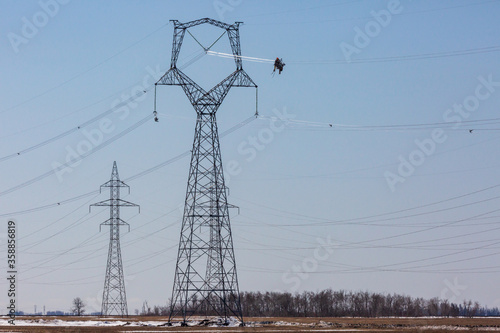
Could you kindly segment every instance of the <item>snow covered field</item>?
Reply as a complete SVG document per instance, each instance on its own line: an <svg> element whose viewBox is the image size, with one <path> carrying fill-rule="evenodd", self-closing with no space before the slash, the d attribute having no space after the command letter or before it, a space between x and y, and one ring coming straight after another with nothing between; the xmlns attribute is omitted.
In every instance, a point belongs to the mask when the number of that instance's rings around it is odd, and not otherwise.
<svg viewBox="0 0 500 333"><path fill-rule="evenodd" d="M179 320L168 326L168 318L162 317L152 317L102 318L90 316L82 317L18 317L15 321L15 326L9 324L8 317L0 317L0 332L11 332L50 333L54 332L71 333L104 332L209 332L360 332L435 332L464 331L485 332L500 331L500 318L311 318L246 318L246 327L240 327L240 322L232 319L228 326L219 326L216 319L210 319L196 318L189 322L187 327L181 327Z"/></svg>

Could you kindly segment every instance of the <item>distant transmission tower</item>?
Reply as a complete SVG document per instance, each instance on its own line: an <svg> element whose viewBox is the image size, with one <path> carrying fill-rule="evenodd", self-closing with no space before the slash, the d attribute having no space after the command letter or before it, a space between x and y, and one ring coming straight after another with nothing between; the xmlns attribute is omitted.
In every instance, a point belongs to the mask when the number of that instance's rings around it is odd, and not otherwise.
<svg viewBox="0 0 500 333"><path fill-rule="evenodd" d="M102 303L101 311L101 315L106 316L114 314L124 316L128 316L128 311L126 297L120 242L120 225L129 225L120 218L120 207L140 207L137 205L120 199L120 187L126 187L130 187L120 180L115 160L113 167L110 181L102 185L101 188L106 187L110 188L110 199L93 204L89 207L96 206L110 206L110 218L100 225L110 225L110 239L107 264Z"/></svg>
<svg viewBox="0 0 500 333"><path fill-rule="evenodd" d="M239 21L231 25L210 19L204 19L183 23L173 20L174 32L171 62L171 67L156 84L181 86L197 113L197 119L185 201L185 205L180 237L171 303L170 321L176 316L182 316L184 325L192 315L214 315L220 317L226 325L231 316L235 316L243 323L233 243L228 209L234 207L227 202L227 189L225 185L216 118L216 113L231 87L258 87L242 68L239 34ZM213 88L207 92L176 67L178 57L186 29L206 23L224 29L228 36L237 69ZM206 53L215 43L208 48L203 47Z"/></svg>

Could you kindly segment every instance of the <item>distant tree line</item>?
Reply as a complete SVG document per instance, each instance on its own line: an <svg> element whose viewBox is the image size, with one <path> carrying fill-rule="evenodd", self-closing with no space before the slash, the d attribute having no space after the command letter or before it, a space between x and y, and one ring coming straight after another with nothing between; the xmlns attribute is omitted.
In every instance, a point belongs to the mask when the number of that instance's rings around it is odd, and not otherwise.
<svg viewBox="0 0 500 333"><path fill-rule="evenodd" d="M388 317L392 316L399 317L412 317L435 316L447 317L500 316L500 310L496 307L490 309L470 300L465 300L459 304L436 298L428 299L411 297L406 295L348 291L327 289L319 292L306 291L301 293L277 292L241 292L241 302L244 317ZM140 315L167 316L171 309L167 306L148 306L145 301ZM198 315L215 315L200 303L190 305L201 310ZM194 300L195 303L202 300Z"/></svg>
<svg viewBox="0 0 500 333"><path fill-rule="evenodd" d="M498 308L489 309L469 300L458 304L436 298L427 300L422 298L414 298L406 295L348 291L327 289L319 292L304 292L300 293L278 292L244 292L240 295L244 316L295 317L383 317L387 316L408 317L437 316L449 317L466 316L499 316L500 312Z"/></svg>

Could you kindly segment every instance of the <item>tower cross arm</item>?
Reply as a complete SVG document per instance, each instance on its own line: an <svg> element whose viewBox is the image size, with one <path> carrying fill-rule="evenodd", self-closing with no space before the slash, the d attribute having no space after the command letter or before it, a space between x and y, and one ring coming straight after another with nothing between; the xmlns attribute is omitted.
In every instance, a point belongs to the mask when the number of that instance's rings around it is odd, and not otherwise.
<svg viewBox="0 0 500 333"><path fill-rule="evenodd" d="M135 204L121 199L108 199L90 205L89 208L89 212L92 206L111 206L130 207L138 207L140 214L140 205Z"/></svg>
<svg viewBox="0 0 500 333"><path fill-rule="evenodd" d="M228 93L231 87L258 87L243 69L239 69L234 72L227 77L222 81L211 89L206 95L210 96L214 100L219 101L220 104Z"/></svg>
<svg viewBox="0 0 500 333"><path fill-rule="evenodd" d="M128 185L122 181L118 180L111 180L101 185L101 191L103 187L109 188L112 187L125 187L130 189L129 185Z"/></svg>
<svg viewBox="0 0 500 333"><path fill-rule="evenodd" d="M209 93L208 93L200 86L185 74L177 68L174 67L168 70L160 79L156 84L159 85L174 85L181 86L192 104L196 104L203 98L204 100L207 96L210 100L210 102L215 104L216 102Z"/></svg>
<svg viewBox="0 0 500 333"><path fill-rule="evenodd" d="M171 20L171 22L173 22L175 28L182 29L186 29L195 26L207 23L218 27L224 29L236 28L243 22L235 22L235 23L231 25L220 21L209 18L204 18L196 20L188 22L182 23L181 23L177 20Z"/></svg>
<svg viewBox="0 0 500 333"><path fill-rule="evenodd" d="M99 225L99 231L101 231L101 226L107 226L120 225L124 225L128 227L128 231L130 232L130 225L126 222L120 218L116 219L109 219Z"/></svg>
<svg viewBox="0 0 500 333"><path fill-rule="evenodd" d="M238 73L236 79L233 84L234 87L253 87L257 88L258 87L255 83L243 69L242 69L238 71Z"/></svg>

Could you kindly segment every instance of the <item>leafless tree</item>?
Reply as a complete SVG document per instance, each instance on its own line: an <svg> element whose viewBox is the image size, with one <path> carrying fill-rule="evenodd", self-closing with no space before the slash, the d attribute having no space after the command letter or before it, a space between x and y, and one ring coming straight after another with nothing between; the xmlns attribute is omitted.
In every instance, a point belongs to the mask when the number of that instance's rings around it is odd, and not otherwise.
<svg viewBox="0 0 500 333"><path fill-rule="evenodd" d="M85 304L81 298L79 297L75 297L77 298L73 299L73 305L71 309L71 312L76 315L79 316L83 315L85 312Z"/></svg>
<svg viewBox="0 0 500 333"><path fill-rule="evenodd" d="M430 316L438 316L439 312L439 299L437 298L433 298L429 300L427 308L428 308L428 312Z"/></svg>
<svg viewBox="0 0 500 333"><path fill-rule="evenodd" d="M448 300L442 300L440 306L440 310L441 316L444 316L449 317L451 313L451 308L450 304Z"/></svg>
<svg viewBox="0 0 500 333"><path fill-rule="evenodd" d="M480 304L476 301L475 303L474 301L474 305L472 309L471 308L471 312L470 316L472 317L475 316L479 313L480 309Z"/></svg>

